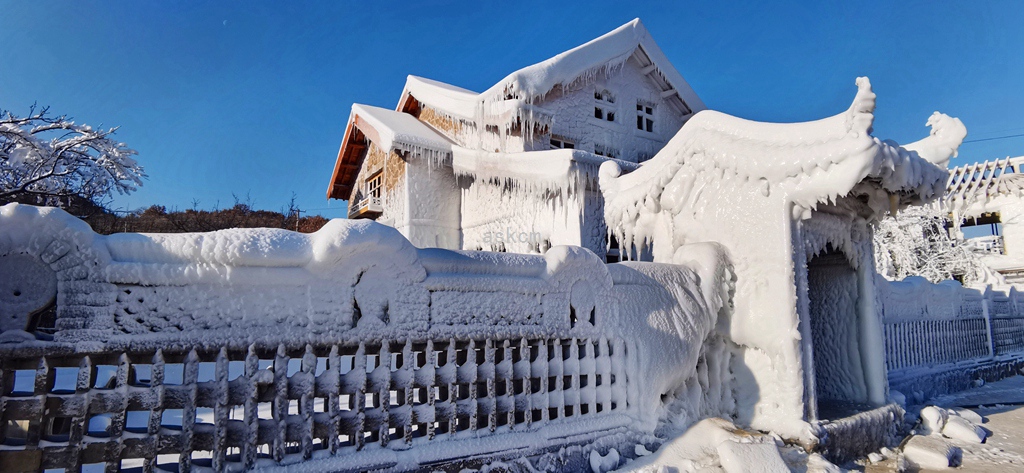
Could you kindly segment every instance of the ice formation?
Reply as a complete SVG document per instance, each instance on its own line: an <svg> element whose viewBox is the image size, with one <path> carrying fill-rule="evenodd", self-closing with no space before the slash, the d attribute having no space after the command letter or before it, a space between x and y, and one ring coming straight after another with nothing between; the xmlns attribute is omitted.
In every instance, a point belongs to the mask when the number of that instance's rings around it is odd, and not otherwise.
<svg viewBox="0 0 1024 473"><path fill-rule="evenodd" d="M729 364L737 379L739 421L797 438L808 436L803 418L814 418L817 393L828 393L827 384L840 381L814 374L810 357L812 339L824 336L812 330L807 322L818 289L808 274L808 263L825 261L818 257L836 253L852 286L861 288L854 299L854 338L842 358L851 360L859 391L845 397L875 404L885 403L885 369L881 352L882 337L871 292L874 275L869 224L894 208L935 199L943 194L947 171L932 163L942 161L938 150L956 150L960 122L937 115L928 123L951 132L936 133L915 144L932 162L915 152L871 136L875 97L866 78L859 78L857 95L848 111L820 121L794 124L755 123L712 111L700 112L690 119L661 152L634 172L623 175L614 163L603 164L600 179L609 229L625 247L649 250L655 261L678 262L678 252L689 243L714 240L724 245L736 270L735 310L727 325L730 340L741 347ZM831 364L818 372L835 370Z"/></svg>
<svg viewBox="0 0 1024 473"><path fill-rule="evenodd" d="M691 246L686 264L632 263L609 265L579 247L553 247L542 256L415 248L393 228L367 221L336 220L309 235L274 229L236 229L207 233L98 235L62 210L11 204L0 207L0 266L15 271L38 270L57 282L55 344L1 345L7 358L29 357L50 345L73 357L112 350L143 351L146 362L122 354L116 366L93 370L86 355L72 397L113 386L126 403L142 402L165 388L186 408L173 435L195 450L214 449L208 441L186 439L215 430L272 450L273 461L244 455L253 465L278 466L304 460L310 469L389 463L399 469L491 452L542 452L549 444L595 442L606 436L650 435L670 420L688 424L708 415L726 415L734 406L727 367L719 363L723 335L715 331L720 317L727 312L732 277L718 245ZM119 400L97 408L101 419L82 418L90 442L122 442L125 417ZM36 296L13 317L24 324L3 333L25 330L30 317L50 302ZM425 427L446 448L413 449ZM41 385L16 374L12 399ZM131 384L146 371L161 372L159 384ZM284 425L288 431L270 439L256 430ZM54 377L44 363L31 376ZM161 353L176 356L177 372ZM337 407L337 398L360 400ZM227 463L221 448L212 460ZM265 366L261 350L273 352ZM363 425L376 436L363 439ZM388 431L405 432L389 441ZM0 291L12 291L7 277ZM602 459L615 456L604 446ZM289 442L304 445L294 452ZM205 362L217 370L202 371Z"/></svg>
<svg viewBox="0 0 1024 473"><path fill-rule="evenodd" d="M608 245L603 206L597 178L601 162L617 161L622 169L630 169L654 155L694 113L706 107L672 66L637 19L599 38L537 64L518 70L481 93L410 75L395 112L359 105L353 107L328 196L350 200L350 216L373 218L395 227L418 247L539 253L550 247L565 244L585 247L604 257ZM380 199L380 208L366 209Z"/></svg>

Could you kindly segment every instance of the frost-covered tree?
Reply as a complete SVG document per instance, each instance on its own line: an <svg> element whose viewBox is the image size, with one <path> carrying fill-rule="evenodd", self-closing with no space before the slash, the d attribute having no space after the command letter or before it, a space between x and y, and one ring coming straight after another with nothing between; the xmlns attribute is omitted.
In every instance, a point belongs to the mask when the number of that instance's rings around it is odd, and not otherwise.
<svg viewBox="0 0 1024 473"><path fill-rule="evenodd" d="M982 262L978 255L960 240L951 237L947 229L947 213L944 206L937 204L909 207L892 216L882 219L875 228L874 239L876 270L887 278L899 280L911 276L920 276L932 282L959 278L967 287L1001 282L1002 278Z"/></svg>
<svg viewBox="0 0 1024 473"><path fill-rule="evenodd" d="M111 137L118 128L94 129L87 125L74 123L66 115L50 116L47 108L37 109L34 105L27 116L19 117L8 111L0 111L0 202L18 201L54 205L58 205L73 197L82 197L99 203L115 193L125 194L137 190L146 174L133 157L137 152Z"/></svg>

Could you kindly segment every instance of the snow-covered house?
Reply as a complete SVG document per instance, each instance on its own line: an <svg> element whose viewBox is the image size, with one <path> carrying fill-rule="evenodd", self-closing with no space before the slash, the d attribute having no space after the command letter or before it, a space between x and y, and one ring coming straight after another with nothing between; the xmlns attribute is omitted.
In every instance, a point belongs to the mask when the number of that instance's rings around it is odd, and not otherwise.
<svg viewBox="0 0 1024 473"><path fill-rule="evenodd" d="M521 252L538 252L557 244L579 245L604 255L607 242L600 194L597 189L597 170L602 161L615 160L621 168L631 169L655 155L694 113L706 107L667 59L639 20L634 20L607 34L542 62L517 70L481 93L410 75L395 111L354 104L327 195L331 198L348 200L351 218L370 218L395 227L417 246Z"/></svg>
<svg viewBox="0 0 1024 473"><path fill-rule="evenodd" d="M1024 156L987 161L958 167L951 171L948 183L944 209L950 213L953 223L951 237L962 239L977 253L981 253L984 264L1003 275L1007 282L1018 284L1024 282L1024 197Z"/></svg>

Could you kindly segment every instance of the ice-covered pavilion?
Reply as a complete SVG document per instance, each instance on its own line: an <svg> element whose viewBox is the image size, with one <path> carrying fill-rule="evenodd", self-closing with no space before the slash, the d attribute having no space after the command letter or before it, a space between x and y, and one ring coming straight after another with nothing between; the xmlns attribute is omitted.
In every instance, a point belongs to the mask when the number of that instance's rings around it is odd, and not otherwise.
<svg viewBox="0 0 1024 473"><path fill-rule="evenodd" d="M942 196L947 175L945 166L967 133L960 120L936 113L929 120L931 136L904 146L871 136L875 98L867 78L859 78L857 95L849 109L826 120L788 124L756 123L712 111L698 112L655 157L624 176L614 162L602 165L600 181L607 225L627 247L649 248L655 262L687 262L687 244L712 241L722 244L736 270L736 289L732 318L719 327L738 348L730 362L736 377L737 417L745 424L798 437L805 421L839 416L887 403L887 384L880 321L875 308L875 274L870 223L887 212Z"/></svg>

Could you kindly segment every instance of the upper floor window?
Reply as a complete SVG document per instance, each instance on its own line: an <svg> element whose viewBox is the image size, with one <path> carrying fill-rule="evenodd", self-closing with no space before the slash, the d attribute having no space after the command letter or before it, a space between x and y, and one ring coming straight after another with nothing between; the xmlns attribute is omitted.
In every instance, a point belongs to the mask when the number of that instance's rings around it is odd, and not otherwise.
<svg viewBox="0 0 1024 473"><path fill-rule="evenodd" d="M595 101L594 116L597 119L613 122L615 121L615 111L614 107L615 99L613 95L607 90L597 90L594 94Z"/></svg>
<svg viewBox="0 0 1024 473"><path fill-rule="evenodd" d="M379 198L381 197L381 187L383 179L383 175L381 171L378 172L365 181L365 193L366 197Z"/></svg>
<svg viewBox="0 0 1024 473"><path fill-rule="evenodd" d="M637 118L636 122L638 130L653 132L654 126L654 105L643 101L638 101L636 106L637 114Z"/></svg>
<svg viewBox="0 0 1024 473"><path fill-rule="evenodd" d="M551 149L574 149L575 145L572 141L560 136L553 135L550 141Z"/></svg>

